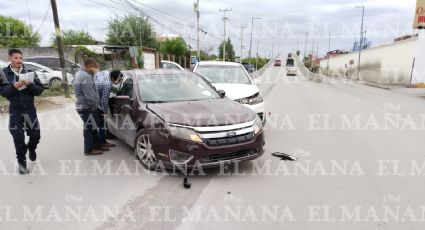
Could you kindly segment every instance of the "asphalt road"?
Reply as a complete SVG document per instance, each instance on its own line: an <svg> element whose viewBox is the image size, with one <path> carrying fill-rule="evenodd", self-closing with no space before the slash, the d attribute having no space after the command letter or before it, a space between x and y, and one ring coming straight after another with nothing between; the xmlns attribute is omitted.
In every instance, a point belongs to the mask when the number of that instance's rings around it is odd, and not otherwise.
<svg viewBox="0 0 425 230"><path fill-rule="evenodd" d="M24 176L16 175L12 140L7 130L7 118L2 116L0 126L0 229L59 229L63 230L80 229L162 229L166 230L229 229L316 229L423 229L425 225L425 122L425 100L404 90L385 90L354 83L326 79L321 83L310 81L302 76L287 77L283 68L269 67L261 77L261 88L267 101L268 122L265 128L266 143L264 156L257 160L230 167L204 171L201 175L189 177L192 189L183 189L181 174L167 175L145 171L139 167L131 149L118 141L114 141L118 146L103 156L83 157L82 132L79 119L72 106L52 111L40 113L42 128L42 142L39 147L39 160L29 166L34 175ZM273 152L284 152L298 157L298 162L284 161L272 156Z"/></svg>

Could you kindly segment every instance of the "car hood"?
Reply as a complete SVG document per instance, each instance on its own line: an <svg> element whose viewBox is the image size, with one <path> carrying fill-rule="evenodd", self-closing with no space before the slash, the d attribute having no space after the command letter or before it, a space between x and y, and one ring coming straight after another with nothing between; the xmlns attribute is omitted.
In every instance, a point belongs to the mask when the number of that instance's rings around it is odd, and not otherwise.
<svg viewBox="0 0 425 230"><path fill-rule="evenodd" d="M217 83L213 83L213 86L218 90L224 90L226 94L226 97L230 98L231 100L235 100L253 96L259 92L259 90L257 86L252 84L237 84Z"/></svg>
<svg viewBox="0 0 425 230"><path fill-rule="evenodd" d="M257 115L252 111L240 104L225 98L219 99L197 101L179 102L148 104L146 107L166 122L169 123L190 126L196 127L215 126L221 126L237 124L253 121Z"/></svg>

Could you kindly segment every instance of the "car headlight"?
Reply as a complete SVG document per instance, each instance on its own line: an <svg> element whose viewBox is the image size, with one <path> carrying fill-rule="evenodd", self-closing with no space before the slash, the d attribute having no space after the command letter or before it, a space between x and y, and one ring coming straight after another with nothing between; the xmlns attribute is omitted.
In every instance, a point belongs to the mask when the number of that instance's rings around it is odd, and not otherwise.
<svg viewBox="0 0 425 230"><path fill-rule="evenodd" d="M174 164L179 164L177 165L183 164L187 164L192 158L193 160L193 156L189 154L176 151L172 150L170 150L169 153L170 157L170 161Z"/></svg>
<svg viewBox="0 0 425 230"><path fill-rule="evenodd" d="M257 115L257 118L254 123L254 134L257 135L260 133L261 133L263 126L262 121Z"/></svg>
<svg viewBox="0 0 425 230"><path fill-rule="evenodd" d="M199 136L194 130L187 128L170 125L166 125L167 129L170 133L172 136L186 140L197 142L202 142L202 140Z"/></svg>
<svg viewBox="0 0 425 230"><path fill-rule="evenodd" d="M262 97L261 97L259 93L258 93L253 96L249 97L236 100L236 102L243 104L255 105L256 104L262 103L264 101Z"/></svg>

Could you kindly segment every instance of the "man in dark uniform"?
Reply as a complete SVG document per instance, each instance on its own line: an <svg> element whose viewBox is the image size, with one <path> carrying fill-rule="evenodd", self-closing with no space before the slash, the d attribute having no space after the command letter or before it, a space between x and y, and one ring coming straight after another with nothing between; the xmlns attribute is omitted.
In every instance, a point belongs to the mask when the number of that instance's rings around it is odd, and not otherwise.
<svg viewBox="0 0 425 230"><path fill-rule="evenodd" d="M11 64L3 69L4 76L0 78L0 95L7 98L10 102L9 111L10 116L9 123L9 130L13 138L16 151L17 159L19 166L19 174L28 174L26 159L26 153L29 152L29 157L31 161L35 161L37 156L35 151L40 140L40 128L34 104L34 96L38 96L41 95L44 89L39 79L35 73L32 81L28 79L20 79L21 75L32 71L27 70L23 64L23 55L21 51L17 49L9 49L9 60ZM29 142L25 144L25 131L29 138Z"/></svg>

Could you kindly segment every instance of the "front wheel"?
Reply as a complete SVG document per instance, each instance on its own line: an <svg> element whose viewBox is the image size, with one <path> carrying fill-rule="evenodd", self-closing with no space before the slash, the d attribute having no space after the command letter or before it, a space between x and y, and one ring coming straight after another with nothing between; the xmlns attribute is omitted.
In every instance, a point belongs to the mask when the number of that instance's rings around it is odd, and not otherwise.
<svg viewBox="0 0 425 230"><path fill-rule="evenodd" d="M145 131L140 131L137 136L136 140L135 151L136 158L140 161L145 168L149 170L155 170L158 164L158 161L156 156L153 150L150 138L150 134Z"/></svg>

